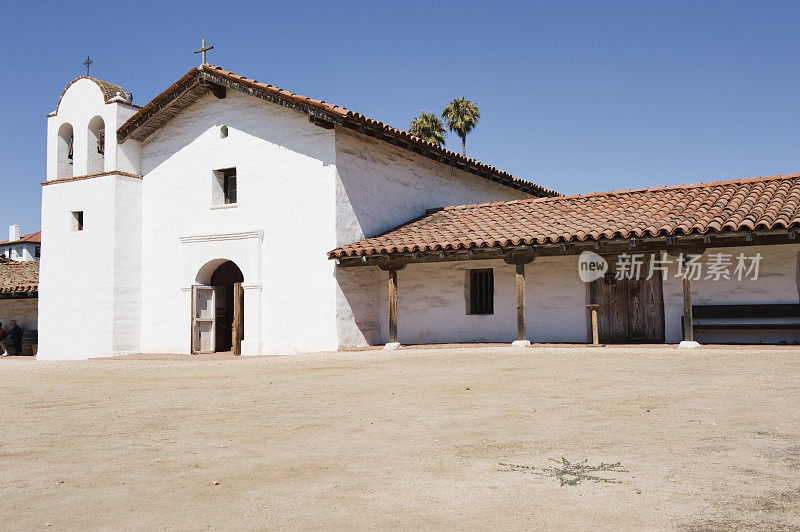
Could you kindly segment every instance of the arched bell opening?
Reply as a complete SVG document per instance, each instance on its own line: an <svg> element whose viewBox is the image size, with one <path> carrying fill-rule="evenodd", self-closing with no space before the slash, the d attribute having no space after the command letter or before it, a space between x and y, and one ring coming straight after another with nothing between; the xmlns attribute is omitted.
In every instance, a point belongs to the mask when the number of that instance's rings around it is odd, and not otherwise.
<svg viewBox="0 0 800 532"><path fill-rule="evenodd" d="M105 124L101 116L95 116L89 122L87 134L87 174L94 174L104 172L105 136Z"/></svg>
<svg viewBox="0 0 800 532"><path fill-rule="evenodd" d="M63 123L58 130L57 163L57 171L56 178L61 179L69 178L73 177L73 156L74 134L72 125L68 123Z"/></svg>

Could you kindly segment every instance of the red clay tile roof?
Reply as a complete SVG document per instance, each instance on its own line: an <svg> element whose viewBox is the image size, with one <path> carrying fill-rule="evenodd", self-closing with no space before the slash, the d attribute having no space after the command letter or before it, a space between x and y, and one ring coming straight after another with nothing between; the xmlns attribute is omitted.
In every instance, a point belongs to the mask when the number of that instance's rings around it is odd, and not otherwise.
<svg viewBox="0 0 800 532"><path fill-rule="evenodd" d="M18 262L7 259L0 259L0 293L38 291L39 275L39 261L28 261Z"/></svg>
<svg viewBox="0 0 800 532"><path fill-rule="evenodd" d="M250 90L296 109L311 109L310 115L319 116L331 120L335 123L363 133L365 129L379 132L377 138L387 141L417 153L424 151L433 153L435 159L444 163L518 189L536 196L556 196L557 192L516 177L492 166L441 147L412 135L406 132L342 107L320 100L309 98L274 86L241 76L220 67L205 64L193 69L144 106L118 129L118 140L123 142L155 115L159 113L176 91L187 91L192 87L189 82L194 77L203 77L208 81L229 82L239 89Z"/></svg>
<svg viewBox="0 0 800 532"><path fill-rule="evenodd" d="M450 207L434 211L380 235L335 249L328 254L330 258L388 253L566 242L618 237L622 238L714 232L787 228L800 224L800 174L653 188Z"/></svg>
<svg viewBox="0 0 800 532"><path fill-rule="evenodd" d="M0 242L0 245L12 244L25 242L30 243L41 243L41 231L21 236L20 239L13 241L6 241Z"/></svg>

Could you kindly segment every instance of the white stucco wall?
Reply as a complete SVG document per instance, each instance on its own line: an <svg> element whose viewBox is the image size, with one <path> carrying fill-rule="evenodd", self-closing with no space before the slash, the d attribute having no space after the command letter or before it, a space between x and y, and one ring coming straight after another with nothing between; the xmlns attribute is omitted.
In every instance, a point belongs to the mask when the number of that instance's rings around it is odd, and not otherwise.
<svg viewBox="0 0 800 532"><path fill-rule="evenodd" d="M516 339L516 302L515 267L500 260L477 260L471 261L422 264L411 264L398 272L398 338L401 343L500 342L509 343ZM528 338L534 342L587 342L589 333L588 316L585 306L588 301L587 285L581 282L577 275L577 256L541 257L526 266L526 322ZM471 269L493 268L494 274L494 313L487 315L467 315L468 301L467 271ZM381 343L388 341L388 273L380 272L380 309ZM354 267L349 270L359 270L367 268Z"/></svg>
<svg viewBox="0 0 800 532"><path fill-rule="evenodd" d="M38 326L38 298L15 298L11 299L0 299L0 322L5 330L9 330L8 322L14 318L23 330L36 330Z"/></svg>
<svg viewBox="0 0 800 532"><path fill-rule="evenodd" d="M531 196L521 192L381 141L345 130L336 128L336 245L345 245L390 229L421 215L428 209L446 206L526 198ZM337 323L340 348L376 344L377 319L369 315L374 311L380 288L379 275L356 275L341 267L337 272L338 285L337 300Z"/></svg>
<svg viewBox="0 0 800 532"><path fill-rule="evenodd" d="M138 208L141 183L139 179L114 175L42 187L42 240L47 249L40 263L39 359L68 359L106 356L138 350L138 341L130 342L130 320L138 321L139 279L138 257L140 249L135 237L139 222ZM72 211L83 211L84 230L74 231Z"/></svg>
<svg viewBox="0 0 800 532"><path fill-rule="evenodd" d="M798 255L800 251L800 244L712 248L704 253L703 262L707 261L709 255L721 252L735 257L741 253L748 257L760 252L762 256L758 280L745 279L740 282L734 278L729 280L721 279L717 281L709 279L696 280L691 283L693 305L740 304L800 303L798 291ZM795 342L800 341L800 331L755 331L749 330L740 332L697 331L694 338L701 343L752 343ZM666 342L675 343L681 340L681 317L683 313L682 285L681 279L675 277L676 267L672 267L669 275L663 279Z"/></svg>
<svg viewBox="0 0 800 532"><path fill-rule="evenodd" d="M424 214L427 209L455 205L529 198L527 194L390 144L343 129L336 128L337 206L337 245L343 245L378 234Z"/></svg>
<svg viewBox="0 0 800 532"><path fill-rule="evenodd" d="M38 243L18 243L20 244L15 244L0 246L0 256L6 257L16 261L29 261L39 259L35 255L35 249L41 245Z"/></svg>
<svg viewBox="0 0 800 532"><path fill-rule="evenodd" d="M335 156L333 131L314 126L301 113L229 90L225 100L206 95L141 144L144 184L143 207L142 316L141 351L189 353L189 288L205 264L216 259L232 259L243 272L245 293L245 325L243 353L291 353L336 348L334 264L324 254L335 246ZM212 209L212 170L237 167L238 206ZM220 126L228 126L228 138L220 138Z"/></svg>
<svg viewBox="0 0 800 532"><path fill-rule="evenodd" d="M142 225L142 180L125 177L115 177L114 182L113 257L113 332L112 347L114 353L140 352L141 315L141 267L142 249L141 245ZM67 186L71 184L63 184L54 186Z"/></svg>

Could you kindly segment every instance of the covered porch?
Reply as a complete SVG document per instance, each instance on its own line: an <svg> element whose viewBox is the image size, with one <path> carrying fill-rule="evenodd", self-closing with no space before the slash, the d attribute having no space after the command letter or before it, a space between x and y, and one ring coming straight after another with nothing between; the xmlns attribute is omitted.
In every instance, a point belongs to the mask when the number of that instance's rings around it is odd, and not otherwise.
<svg viewBox="0 0 800 532"><path fill-rule="evenodd" d="M552 198L440 209L379 236L331 251L329 257L336 260L341 306L353 315L340 326L340 346L422 344L473 342L501 342L524 346L530 342L607 343L734 343L800 343L800 307L796 203L787 203L786 191L796 194L797 176L782 177L566 198ZM588 279L584 269L587 255L605 263L607 269ZM630 218L622 229L616 217L623 206ZM597 340L592 330L592 307L597 311ZM697 217L687 221L689 211L706 216ZM728 208L735 199L738 211Z"/></svg>

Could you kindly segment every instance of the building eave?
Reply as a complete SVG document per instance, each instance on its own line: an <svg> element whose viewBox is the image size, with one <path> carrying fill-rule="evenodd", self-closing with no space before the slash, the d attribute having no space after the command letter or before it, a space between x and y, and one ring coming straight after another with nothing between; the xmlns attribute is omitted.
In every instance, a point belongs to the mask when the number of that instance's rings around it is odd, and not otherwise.
<svg viewBox="0 0 800 532"><path fill-rule="evenodd" d="M476 246L454 249L439 249L377 253L337 257L330 254L329 259L344 267L377 266L384 268L388 265L399 264L457 262L480 260L503 260L509 264L521 259L532 259L539 257L578 255L588 250L603 255L667 252L671 254L686 253L701 253L707 249L733 247L795 244L800 243L797 236L800 231L800 224L793 228L755 231L728 231L644 237L591 239L587 240L556 243L511 245Z"/></svg>

